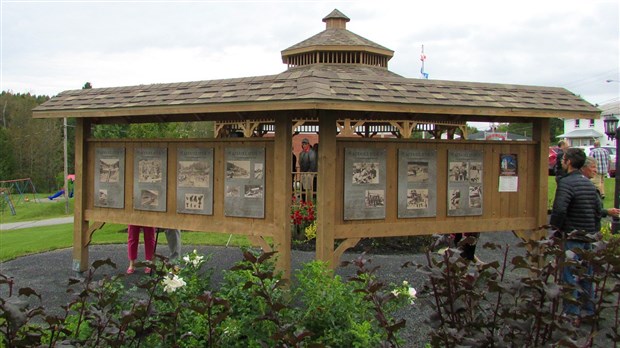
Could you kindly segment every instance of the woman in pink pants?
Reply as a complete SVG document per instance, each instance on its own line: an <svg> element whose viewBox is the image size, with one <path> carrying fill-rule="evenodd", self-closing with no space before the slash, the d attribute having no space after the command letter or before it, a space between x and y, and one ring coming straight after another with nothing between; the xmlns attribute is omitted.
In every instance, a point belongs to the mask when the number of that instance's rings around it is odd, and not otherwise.
<svg viewBox="0 0 620 348"><path fill-rule="evenodd" d="M155 248L155 227L151 227L132 225L128 225L128 252L129 266L126 272L127 274L131 274L135 272L135 268L134 263L137 258L139 239L140 229L143 229L144 237L145 259L152 262ZM145 268L145 273L151 273L151 268Z"/></svg>

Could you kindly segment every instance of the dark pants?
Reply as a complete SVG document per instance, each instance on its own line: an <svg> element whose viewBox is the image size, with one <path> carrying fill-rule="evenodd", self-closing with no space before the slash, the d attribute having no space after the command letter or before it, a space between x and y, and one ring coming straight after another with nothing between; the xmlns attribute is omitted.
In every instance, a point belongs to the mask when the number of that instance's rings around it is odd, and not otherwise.
<svg viewBox="0 0 620 348"><path fill-rule="evenodd" d="M475 251L477 242L472 244L467 243L462 246L462 251L460 255L462 257L471 261L474 261ZM478 238L479 234L477 233L457 233L456 235L455 233L454 243L457 247L460 240L462 240L464 236L467 237L471 236L472 237Z"/></svg>

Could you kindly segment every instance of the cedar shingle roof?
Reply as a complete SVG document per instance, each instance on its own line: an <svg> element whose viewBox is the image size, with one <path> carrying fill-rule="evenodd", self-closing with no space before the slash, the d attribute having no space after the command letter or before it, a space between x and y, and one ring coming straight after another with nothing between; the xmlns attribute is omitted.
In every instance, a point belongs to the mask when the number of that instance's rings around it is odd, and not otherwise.
<svg viewBox="0 0 620 348"><path fill-rule="evenodd" d="M302 52L319 50L327 48L334 49L352 48L358 51L369 48L373 51L377 51L382 54L388 57L392 57L394 52L387 48L350 31L346 29L346 23L351 20L335 8L330 14L323 18L323 22L326 22L326 29L319 33L288 48L281 52L283 59L287 56Z"/></svg>
<svg viewBox="0 0 620 348"><path fill-rule="evenodd" d="M282 51L282 55L286 55L286 52L307 47L326 46L365 46L387 51L394 53L393 51L383 46L345 29L327 29L319 33L288 48Z"/></svg>
<svg viewBox="0 0 620 348"><path fill-rule="evenodd" d="M355 101L359 102L488 108L502 108L559 111L600 112L595 107L563 88L416 79L402 77L385 69L365 66L317 64L289 69L281 74L241 78L175 83L65 91L35 109L35 113L46 111L73 111L180 105L204 105L207 109L211 104L244 103L259 103L269 101L296 101L313 100L336 101Z"/></svg>

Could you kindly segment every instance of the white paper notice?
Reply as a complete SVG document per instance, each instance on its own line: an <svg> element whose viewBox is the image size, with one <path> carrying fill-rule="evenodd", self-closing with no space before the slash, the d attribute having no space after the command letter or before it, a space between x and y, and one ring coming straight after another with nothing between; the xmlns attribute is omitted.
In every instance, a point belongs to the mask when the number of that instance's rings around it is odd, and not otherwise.
<svg viewBox="0 0 620 348"><path fill-rule="evenodd" d="M516 176L500 176L499 179L499 192L517 192L518 188L518 177Z"/></svg>

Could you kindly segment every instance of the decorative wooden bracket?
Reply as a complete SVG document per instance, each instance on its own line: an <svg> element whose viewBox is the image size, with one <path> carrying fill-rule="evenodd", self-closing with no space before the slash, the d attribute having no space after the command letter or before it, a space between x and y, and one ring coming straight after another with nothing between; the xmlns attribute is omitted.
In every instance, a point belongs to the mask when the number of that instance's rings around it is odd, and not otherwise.
<svg viewBox="0 0 620 348"><path fill-rule="evenodd" d="M337 126L339 133L340 134L344 136L354 136L356 133L355 129L358 127L365 125L365 121L355 121L354 125L350 119L345 119L345 120L337 122Z"/></svg>
<svg viewBox="0 0 620 348"><path fill-rule="evenodd" d="M245 137L247 138L252 137L255 131L261 123L262 122L254 122L247 120L246 120L242 123L240 123L241 128Z"/></svg>
<svg viewBox="0 0 620 348"><path fill-rule="evenodd" d="M467 139L468 135L467 126L465 125L461 126L459 126L459 128L461 132L461 138L463 139Z"/></svg>
<svg viewBox="0 0 620 348"><path fill-rule="evenodd" d="M339 261L342 255L346 250L355 246L362 239L360 238L348 238L343 241L336 249L333 254L333 258L332 267L333 268L337 267Z"/></svg>
<svg viewBox="0 0 620 348"><path fill-rule="evenodd" d="M295 130L299 127L305 124L305 120L298 120L293 124L292 129L293 130L292 134L294 134L299 133Z"/></svg>
<svg viewBox="0 0 620 348"><path fill-rule="evenodd" d="M247 237L253 245L260 246L265 252L269 252L273 251L273 249L271 245L261 236L247 236Z"/></svg>
<svg viewBox="0 0 620 348"><path fill-rule="evenodd" d="M88 247L92 241L92 236L96 230L101 229L105 224L105 222L93 222L93 224L89 226L88 230L87 231L88 237L85 241L84 247Z"/></svg>
<svg viewBox="0 0 620 348"><path fill-rule="evenodd" d="M418 122L408 121L391 121L390 124L394 127L398 129L400 133L402 138L408 139L412 137L413 131L417 126Z"/></svg>

